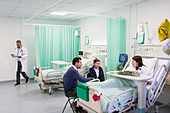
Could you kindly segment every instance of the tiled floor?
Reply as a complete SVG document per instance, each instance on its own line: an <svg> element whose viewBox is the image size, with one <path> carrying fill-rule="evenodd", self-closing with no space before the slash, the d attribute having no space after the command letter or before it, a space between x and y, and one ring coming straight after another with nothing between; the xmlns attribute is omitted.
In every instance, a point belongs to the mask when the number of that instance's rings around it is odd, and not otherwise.
<svg viewBox="0 0 170 113"><path fill-rule="evenodd" d="M40 92L38 83L32 82L34 83L25 84L18 86L14 87L13 82L10 82L6 83L0 83L0 113L61 113L67 99L66 98L64 95L64 93L62 90L56 91L55 90L53 95L49 95L48 93L42 93ZM159 105L163 103L167 103L170 102L170 86L166 86L164 89L164 93L162 94L158 100L160 102L157 102ZM159 109L160 113L170 113L170 104L168 107L168 105L164 107L162 107ZM71 113L71 110L69 106L67 106L65 113ZM149 110L149 113L154 113L153 110ZM132 113L132 112L133 111L129 112Z"/></svg>

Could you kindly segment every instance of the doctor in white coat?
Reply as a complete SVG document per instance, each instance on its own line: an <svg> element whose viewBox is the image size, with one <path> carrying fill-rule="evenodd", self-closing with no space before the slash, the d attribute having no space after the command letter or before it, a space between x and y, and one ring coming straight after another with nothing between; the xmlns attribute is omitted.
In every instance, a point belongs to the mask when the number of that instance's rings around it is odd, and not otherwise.
<svg viewBox="0 0 170 113"><path fill-rule="evenodd" d="M25 83L27 83L29 79L30 78L26 75L27 67L27 55L28 57L27 49L23 46L21 45L21 41L19 40L16 41L17 48L15 48L15 50L14 54L12 54L10 55L14 58L16 58L16 84L14 85L19 85L20 83L20 74L22 74L22 76L26 79Z"/></svg>

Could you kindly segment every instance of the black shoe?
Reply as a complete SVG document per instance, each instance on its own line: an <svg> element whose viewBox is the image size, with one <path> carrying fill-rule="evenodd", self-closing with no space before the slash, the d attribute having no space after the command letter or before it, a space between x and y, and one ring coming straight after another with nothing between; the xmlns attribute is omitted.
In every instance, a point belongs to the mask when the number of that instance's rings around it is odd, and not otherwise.
<svg viewBox="0 0 170 113"><path fill-rule="evenodd" d="M20 83L15 83L17 84L13 84L15 85L13 86L20 85Z"/></svg>
<svg viewBox="0 0 170 113"><path fill-rule="evenodd" d="M84 108L80 107L77 107L77 112L80 113L86 113L88 112L82 109Z"/></svg>
<svg viewBox="0 0 170 113"><path fill-rule="evenodd" d="M77 111L76 104L77 106L77 102L73 102L71 105L72 108L75 113L79 113Z"/></svg>
<svg viewBox="0 0 170 113"><path fill-rule="evenodd" d="M30 77L26 78L26 82L24 83L28 83L29 79L29 78Z"/></svg>

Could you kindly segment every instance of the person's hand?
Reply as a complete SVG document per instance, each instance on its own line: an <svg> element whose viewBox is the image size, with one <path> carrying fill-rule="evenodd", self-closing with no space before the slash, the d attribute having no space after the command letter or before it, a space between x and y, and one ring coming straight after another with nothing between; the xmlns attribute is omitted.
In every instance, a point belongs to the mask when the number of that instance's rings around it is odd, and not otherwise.
<svg viewBox="0 0 170 113"><path fill-rule="evenodd" d="M148 81L146 81L146 85L149 85L151 83Z"/></svg>
<svg viewBox="0 0 170 113"><path fill-rule="evenodd" d="M22 58L22 56L17 56L20 58Z"/></svg>
<svg viewBox="0 0 170 113"><path fill-rule="evenodd" d="M14 57L14 54L11 54L12 57Z"/></svg>

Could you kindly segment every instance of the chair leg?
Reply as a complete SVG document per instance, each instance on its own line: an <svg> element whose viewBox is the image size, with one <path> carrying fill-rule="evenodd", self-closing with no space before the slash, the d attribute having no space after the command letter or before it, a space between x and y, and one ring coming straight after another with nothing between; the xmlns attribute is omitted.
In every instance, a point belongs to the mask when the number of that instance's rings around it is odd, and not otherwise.
<svg viewBox="0 0 170 113"><path fill-rule="evenodd" d="M76 99L75 97L72 102L73 103Z"/></svg>
<svg viewBox="0 0 170 113"><path fill-rule="evenodd" d="M68 99L66 103L62 112L63 113L64 113L66 107L68 103L69 101L70 103L70 99Z"/></svg>
<svg viewBox="0 0 170 113"><path fill-rule="evenodd" d="M69 99L69 103L73 112L74 113L75 113L72 107L72 104ZM73 102L74 102L74 101L73 100Z"/></svg>

